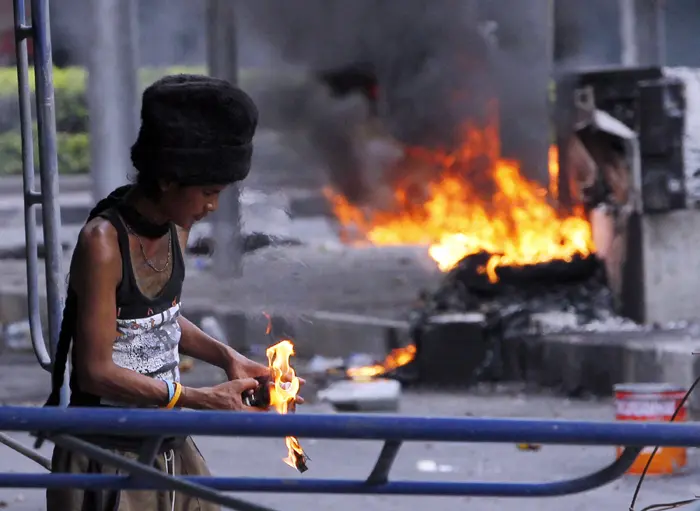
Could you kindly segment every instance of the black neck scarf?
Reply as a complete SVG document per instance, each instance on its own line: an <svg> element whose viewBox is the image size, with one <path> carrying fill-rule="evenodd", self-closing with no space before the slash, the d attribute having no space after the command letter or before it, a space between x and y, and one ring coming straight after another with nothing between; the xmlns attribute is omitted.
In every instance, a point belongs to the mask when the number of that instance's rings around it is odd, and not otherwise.
<svg viewBox="0 0 700 511"><path fill-rule="evenodd" d="M128 226L136 235L151 239L155 239L163 237L168 233L170 226L169 222L162 224L158 224L151 221L146 218L131 205L122 200L116 208Z"/></svg>

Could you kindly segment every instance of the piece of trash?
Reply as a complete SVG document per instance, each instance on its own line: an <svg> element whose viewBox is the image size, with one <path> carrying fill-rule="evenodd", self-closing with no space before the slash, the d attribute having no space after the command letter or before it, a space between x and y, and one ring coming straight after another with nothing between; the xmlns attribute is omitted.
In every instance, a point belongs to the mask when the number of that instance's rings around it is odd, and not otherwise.
<svg viewBox="0 0 700 511"><path fill-rule="evenodd" d="M438 471L438 465L435 461L431 460L421 460L416 463L416 467L418 471L423 472L429 472L433 473Z"/></svg>
<svg viewBox="0 0 700 511"><path fill-rule="evenodd" d="M523 451L538 451L543 447L539 444L520 443L516 446L518 450Z"/></svg>
<svg viewBox="0 0 700 511"><path fill-rule="evenodd" d="M203 317L200 323L200 327L206 334L223 343L227 344L226 334L223 328L220 323L215 317L211 316Z"/></svg>
<svg viewBox="0 0 700 511"><path fill-rule="evenodd" d="M32 347L30 326L28 320L24 320L5 325L2 335L6 347L12 350L26 350Z"/></svg>
<svg viewBox="0 0 700 511"><path fill-rule="evenodd" d="M432 460L419 460L416 465L417 469L422 472L429 472L433 473L437 472L442 473L448 473L456 471L453 466L446 464L439 464Z"/></svg>
<svg viewBox="0 0 700 511"><path fill-rule="evenodd" d="M305 374L313 374L324 373L330 370L340 368L344 366L344 362L342 358L330 358L317 355L310 360L305 369Z"/></svg>
<svg viewBox="0 0 700 511"><path fill-rule="evenodd" d="M194 361L195 360L190 357L184 356L182 356L180 360L179 367L180 372L189 372L194 366Z"/></svg>
<svg viewBox="0 0 700 511"><path fill-rule="evenodd" d="M337 411L394 411L398 409L401 392L401 384L395 380L383 379L374 379L366 381L343 380L331 383L328 387L318 392L317 396L320 401L330 403Z"/></svg>

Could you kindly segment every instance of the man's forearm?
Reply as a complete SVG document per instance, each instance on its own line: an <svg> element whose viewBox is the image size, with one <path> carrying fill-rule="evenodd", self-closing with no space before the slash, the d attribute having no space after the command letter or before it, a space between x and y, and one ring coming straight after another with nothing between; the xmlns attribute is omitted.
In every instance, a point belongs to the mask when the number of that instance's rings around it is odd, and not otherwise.
<svg viewBox="0 0 700 511"><path fill-rule="evenodd" d="M181 316L178 320L182 333L179 350L183 354L221 368L228 371L235 362L237 352L225 344L215 339L208 335L186 318Z"/></svg>
<svg viewBox="0 0 700 511"><path fill-rule="evenodd" d="M167 386L164 382L115 365L109 367L102 370L99 374L85 375L82 385L88 388L91 392L104 398L145 406L165 406L168 401L168 391ZM192 388L183 386L181 396L176 406L187 408L200 409L212 408L210 396L207 389Z"/></svg>

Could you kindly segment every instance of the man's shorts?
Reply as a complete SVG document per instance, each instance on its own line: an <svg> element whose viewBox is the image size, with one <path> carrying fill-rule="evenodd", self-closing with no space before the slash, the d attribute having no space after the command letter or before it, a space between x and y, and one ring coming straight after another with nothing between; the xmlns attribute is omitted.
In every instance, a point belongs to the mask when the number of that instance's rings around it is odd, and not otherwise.
<svg viewBox="0 0 700 511"><path fill-rule="evenodd" d="M220 511L220 506L177 492L122 490L87 490L66 488L46 490L47 511ZM191 438L187 438L181 445L156 456L154 463L155 468L165 473L178 476L207 476L211 475L201 454ZM122 470L92 460L82 453L78 453L56 446L52 457L52 471L56 473L126 475ZM134 460L139 456L133 452L111 449L110 451Z"/></svg>

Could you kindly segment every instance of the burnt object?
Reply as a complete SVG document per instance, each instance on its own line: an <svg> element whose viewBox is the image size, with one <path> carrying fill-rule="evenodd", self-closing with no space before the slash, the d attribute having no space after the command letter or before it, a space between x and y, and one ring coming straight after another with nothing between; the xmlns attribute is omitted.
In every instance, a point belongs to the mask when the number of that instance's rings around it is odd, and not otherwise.
<svg viewBox="0 0 700 511"><path fill-rule="evenodd" d="M578 325L615 316L612 293L607 284L604 264L595 256L578 256L569 261L557 260L532 265L500 267L496 269L497 281L491 282L483 269L490 257L488 253L478 253L466 257L454 268L446 274L440 286L432 293L424 292L411 314L410 335L416 344L416 356L414 362L386 375L416 385L468 386L481 381L503 380L510 347L515 341L533 333L533 318L538 313L559 312L575 315Z"/></svg>
<svg viewBox="0 0 700 511"><path fill-rule="evenodd" d="M307 461L311 459L305 454L295 453L295 467L300 473L304 473L308 470Z"/></svg>
<svg viewBox="0 0 700 511"><path fill-rule="evenodd" d="M246 391L242 395L242 400L244 405L259 408L268 408L270 405L270 377L257 377L255 379L259 382L258 388Z"/></svg>
<svg viewBox="0 0 700 511"><path fill-rule="evenodd" d="M686 208L687 190L684 163L686 105L683 81L667 74L664 67L646 67L599 70L581 73L566 73L557 78L557 133L571 133L575 123L576 97L584 90L589 91L595 109L605 112L637 133L639 140L639 152L641 200L643 213L662 213ZM567 187L560 186L565 192Z"/></svg>
<svg viewBox="0 0 700 511"><path fill-rule="evenodd" d="M421 384L427 386L462 387L471 385L480 374L480 370L486 363L491 355L490 343L485 331L486 319L482 313L448 313L431 316L425 323L422 334L416 340L417 366L418 374Z"/></svg>

